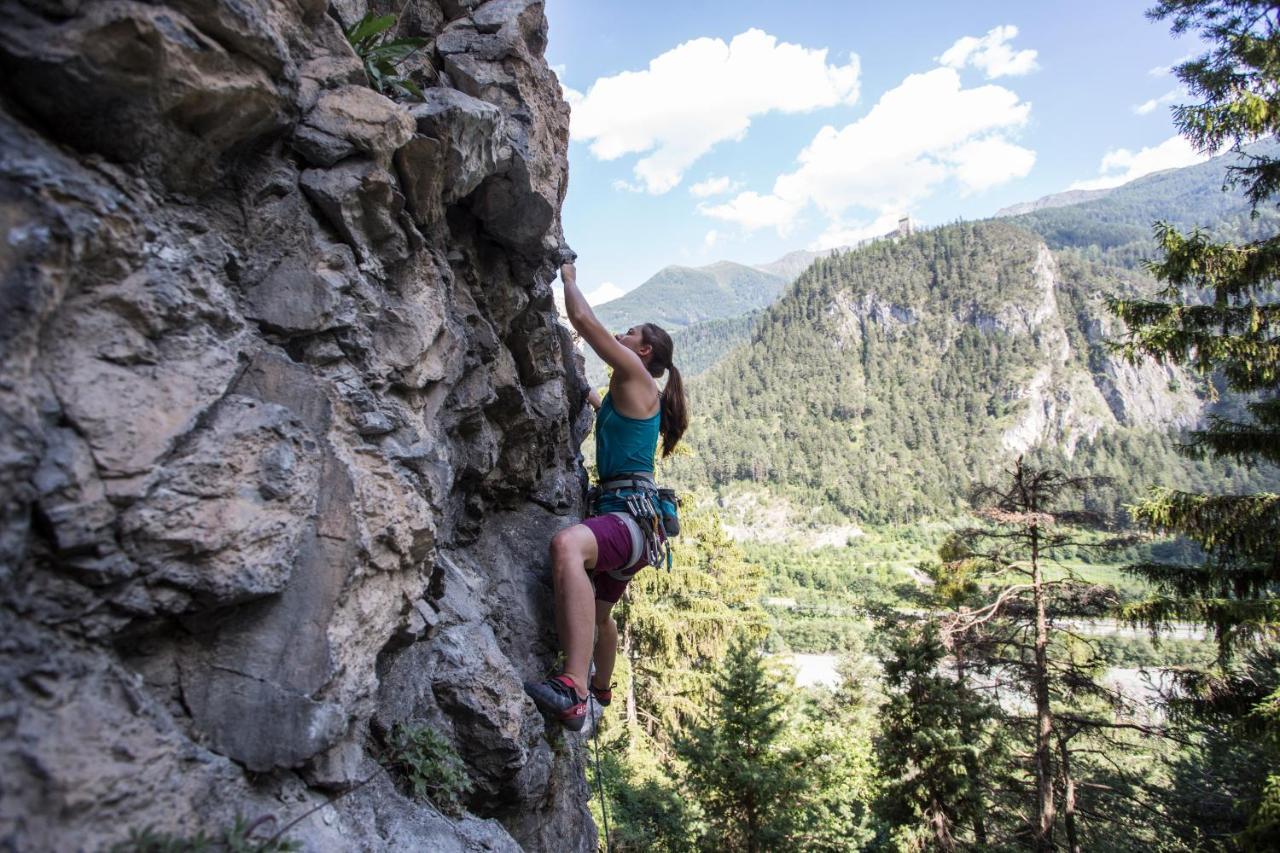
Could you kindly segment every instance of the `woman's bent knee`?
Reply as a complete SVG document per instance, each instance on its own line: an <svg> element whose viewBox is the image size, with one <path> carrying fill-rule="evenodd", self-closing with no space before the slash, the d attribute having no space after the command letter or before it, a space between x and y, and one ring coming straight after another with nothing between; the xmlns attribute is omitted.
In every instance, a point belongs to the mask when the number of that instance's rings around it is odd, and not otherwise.
<svg viewBox="0 0 1280 853"><path fill-rule="evenodd" d="M588 562L594 562L592 558L594 551L594 536L588 527L578 524L561 530L553 536L549 548L553 569L560 570L567 566L585 567Z"/></svg>

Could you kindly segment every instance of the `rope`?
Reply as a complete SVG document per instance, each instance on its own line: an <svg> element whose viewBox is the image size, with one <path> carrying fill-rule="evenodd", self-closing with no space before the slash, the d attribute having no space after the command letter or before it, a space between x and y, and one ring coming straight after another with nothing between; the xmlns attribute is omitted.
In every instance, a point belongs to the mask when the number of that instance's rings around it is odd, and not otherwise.
<svg viewBox="0 0 1280 853"><path fill-rule="evenodd" d="M607 812L607 803L604 790L604 785L600 762L598 740L599 720L592 720L592 740L595 762L596 778L604 827L606 853L610 850L608 817ZM601 717L603 717L603 707Z"/></svg>

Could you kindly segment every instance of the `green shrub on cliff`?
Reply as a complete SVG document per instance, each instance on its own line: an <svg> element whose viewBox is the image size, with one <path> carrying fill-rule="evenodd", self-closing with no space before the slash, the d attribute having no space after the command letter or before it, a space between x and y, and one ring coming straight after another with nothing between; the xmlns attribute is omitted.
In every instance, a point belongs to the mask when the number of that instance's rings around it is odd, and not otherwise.
<svg viewBox="0 0 1280 853"><path fill-rule="evenodd" d="M396 726L391 735L385 766L406 782L415 798L432 802L440 811L449 814L459 814L463 809L462 799L473 787L465 765L449 741L433 729L426 726L412 726L401 724Z"/></svg>
<svg viewBox="0 0 1280 853"><path fill-rule="evenodd" d="M344 33L361 61L372 88L384 95L398 94L423 99L422 89L401 68L402 64L428 43L427 39L416 37L392 38L390 31L397 21L395 14L380 15L370 12Z"/></svg>

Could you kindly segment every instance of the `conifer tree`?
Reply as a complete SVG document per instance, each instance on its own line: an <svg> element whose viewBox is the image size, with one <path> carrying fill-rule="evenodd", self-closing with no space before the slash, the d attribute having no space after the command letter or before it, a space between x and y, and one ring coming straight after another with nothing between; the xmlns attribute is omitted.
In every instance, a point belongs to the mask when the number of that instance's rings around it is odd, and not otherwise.
<svg viewBox="0 0 1280 853"><path fill-rule="evenodd" d="M708 663L721 659L734 637L743 633L762 640L767 630L767 618L759 603L763 588L761 568L745 561L740 547L729 538L715 509L688 495L681 513L682 535L676 542L672 569L663 566L642 570L630 585L626 598L616 610L622 651L617 683L624 698L627 721L642 725L650 737L664 739L698 715L709 698L712 674Z"/></svg>
<svg viewBox="0 0 1280 853"><path fill-rule="evenodd" d="M1190 436L1189 454L1261 462L1280 463L1280 301L1280 234L1243 245L1214 241L1201 231L1185 233L1160 222L1156 231L1163 257L1148 267L1167 286L1153 299L1113 300L1112 309L1129 327L1119 349L1132 360L1150 356L1162 361L1189 365L1225 384L1226 389L1251 396L1242 417L1216 417ZM1175 618L1206 623L1215 630L1224 660L1236 644L1276 630L1280 609L1276 594L1280 571L1280 496L1273 494L1201 494L1158 487L1136 507L1135 518L1158 531L1186 536L1202 547L1208 557L1202 565L1142 564L1132 570L1154 582L1164 595L1127 609L1130 618L1156 627ZM1274 3L1251 0L1163 0L1147 14L1155 20L1171 20L1174 34L1198 29L1213 49L1177 67L1176 73L1199 103L1178 107L1174 116L1181 132L1201 151L1211 152L1228 145L1242 156L1242 165L1232 168L1232 179L1256 206L1273 198L1280 187L1280 159L1242 152L1243 145L1280 131L1280 11Z"/></svg>
<svg viewBox="0 0 1280 853"><path fill-rule="evenodd" d="M753 641L740 637L732 646L713 682L714 704L704 719L690 728L688 737L679 740L676 748L688 766L687 788L700 804L712 829L708 840L715 848L753 853L790 849L807 779L802 767L802 754L782 747L781 740L786 723L784 699L775 686Z"/></svg>
<svg viewBox="0 0 1280 853"><path fill-rule="evenodd" d="M1277 694L1258 696L1252 688L1260 680L1245 667L1230 667L1235 649L1275 640L1280 623L1280 494L1203 494L1157 487L1135 510L1137 519L1157 531L1185 536L1200 545L1207 557L1197 565L1146 564L1130 567L1156 585L1161 595L1125 609L1128 618L1153 627L1178 619L1209 624L1219 641L1219 669L1182 679L1189 692L1181 710L1204 720L1222 719L1223 709L1234 709L1238 728L1257 739L1260 759L1272 762L1242 843L1280 834L1280 776L1274 745L1280 741ZM1160 223L1156 231L1163 257L1149 268L1166 286L1155 299L1114 301L1112 308L1129 328L1120 348L1131 358L1151 356L1163 361L1190 365L1248 401L1240 416L1211 418L1205 428L1190 434L1189 454L1259 463L1280 463L1280 233L1244 244L1214 241L1198 230L1187 234ZM1170 21L1174 34L1197 31L1211 49L1174 69L1194 102L1175 108L1175 120L1182 134L1204 153L1227 147L1242 156L1229 181L1243 190L1255 208L1274 203L1280 191L1280 159L1242 150L1249 142L1275 137L1280 130L1280 6L1259 0L1162 0L1147 13L1155 21Z"/></svg>
<svg viewBox="0 0 1280 853"><path fill-rule="evenodd" d="M1103 664L1096 648L1075 633L1067 619L1101 615L1114 600L1110 589L1084 582L1059 560L1080 550L1113 547L1129 540L1086 534L1085 528L1105 528L1110 520L1096 512L1063 505L1070 498L1081 498L1107 487L1099 477L1071 477L1055 469L1034 467L1018 459L1002 483L976 488L971 500L980 525L956 532L941 549L942 565L933 568L937 601L955 610L941 620L941 636L953 659L957 682L963 686L970 673L980 674L999 689L1012 686L1015 700L1028 702L1031 714L1005 709L1000 714L1012 737L1021 738L1029 747L1029 764L1018 775L1031 777L1031 785L1011 777L1012 786L1026 789L1032 816L1025 830L1029 847L1042 851L1055 850L1061 830L1068 850L1081 850L1083 831L1076 795L1081 767L1074 767L1072 741L1083 733L1108 737L1119 731L1154 732L1150 727L1120 719L1130 712L1124 698L1098 681ZM1120 809L1091 808L1094 823L1120 818ZM1051 577L1047 571L1053 563L1059 576ZM975 824L975 837L984 830Z"/></svg>
<svg viewBox="0 0 1280 853"><path fill-rule="evenodd" d="M881 818L894 829L900 841L911 841L944 850L956 850L960 845L959 832L970 825L975 826L975 843L986 844L982 789L986 781L976 771L984 749L992 744L981 734L996 711L991 704L939 669L946 655L933 621L906 627L892 639L884 664L885 682L889 697L882 711L883 727L878 745L879 763L885 772L882 794L876 809Z"/></svg>

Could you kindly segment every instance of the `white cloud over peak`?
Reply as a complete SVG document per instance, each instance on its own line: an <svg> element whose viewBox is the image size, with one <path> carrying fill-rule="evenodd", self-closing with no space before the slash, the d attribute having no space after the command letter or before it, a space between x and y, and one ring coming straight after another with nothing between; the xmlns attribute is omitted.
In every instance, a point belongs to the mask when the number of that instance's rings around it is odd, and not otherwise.
<svg viewBox="0 0 1280 853"><path fill-rule="evenodd" d="M1102 159L1098 178L1074 182L1068 189L1102 189L1117 186L1158 171L1192 165L1208 159L1210 155L1202 154L1196 151L1184 137L1176 135L1155 146L1143 148L1136 152L1121 148L1108 151Z"/></svg>
<svg viewBox="0 0 1280 853"><path fill-rule="evenodd" d="M1003 25L994 28L981 38L968 36L959 39L937 59L941 65L957 69L967 66L973 66L983 71L989 80L1004 76L1021 76L1039 68L1036 62L1037 51L1027 49L1015 51L1009 43L1018 33L1017 26Z"/></svg>
<svg viewBox="0 0 1280 853"><path fill-rule="evenodd" d="M827 49L811 49L781 41L759 29L749 29L726 43L722 39L701 38L686 42L651 60L646 70L628 71L596 80L584 95L564 93L572 108L571 138L589 143L592 155L607 161L629 154L647 154L634 165L634 174L650 194L663 194L678 185L687 169L719 142L743 138L753 118L772 112L797 113L857 101L860 69L856 55L842 66L827 63Z"/></svg>
<svg viewBox="0 0 1280 853"><path fill-rule="evenodd" d="M699 205L704 215L738 224L748 230L772 226L785 235L795 224L802 211L811 204L837 224L850 209L867 209L876 220L897 215L933 192L943 182L954 178L965 191L977 191L1026 174L1034 163L1036 153L1013 143L1007 136L1027 122L1031 106L1012 91L993 84L964 89L956 69L945 67L907 77L899 86L885 93L867 115L844 128L824 127L798 156L798 169L778 177L769 195L746 191L719 205Z"/></svg>
<svg viewBox="0 0 1280 853"><path fill-rule="evenodd" d="M624 295L626 291L614 283L606 281L591 291L584 294L589 305L596 306L620 297Z"/></svg>
<svg viewBox="0 0 1280 853"><path fill-rule="evenodd" d="M977 192L1028 175L1035 162L1035 152L1018 146L999 136L993 136L967 142L956 148L951 155L955 176L967 192Z"/></svg>
<svg viewBox="0 0 1280 853"><path fill-rule="evenodd" d="M740 188L741 184L726 177L711 176L706 179L690 186L689 192L696 197L703 198L715 195L719 195L734 191Z"/></svg>
<svg viewBox="0 0 1280 853"><path fill-rule="evenodd" d="M1157 98L1147 100L1141 104L1134 107L1134 112L1139 115L1147 115L1154 111L1160 106L1169 104L1187 96L1186 90L1180 86L1164 94Z"/></svg>

